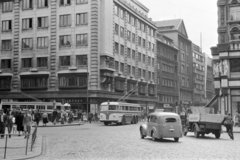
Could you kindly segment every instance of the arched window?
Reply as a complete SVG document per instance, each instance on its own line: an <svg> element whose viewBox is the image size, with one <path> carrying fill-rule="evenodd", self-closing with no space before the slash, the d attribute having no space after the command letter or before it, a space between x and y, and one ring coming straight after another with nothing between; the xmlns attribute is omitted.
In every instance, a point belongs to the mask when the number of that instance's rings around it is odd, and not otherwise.
<svg viewBox="0 0 240 160"><path fill-rule="evenodd" d="M239 28L235 27L233 27L230 32L231 41L232 40L240 40L240 32Z"/></svg>

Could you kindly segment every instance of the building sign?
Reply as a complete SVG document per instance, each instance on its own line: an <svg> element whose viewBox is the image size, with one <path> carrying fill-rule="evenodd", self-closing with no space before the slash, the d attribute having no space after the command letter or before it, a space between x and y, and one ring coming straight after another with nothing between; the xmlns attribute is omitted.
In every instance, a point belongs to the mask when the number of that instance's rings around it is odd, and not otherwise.
<svg viewBox="0 0 240 160"><path fill-rule="evenodd" d="M182 101L182 104L188 104L190 103L186 101Z"/></svg>
<svg viewBox="0 0 240 160"><path fill-rule="evenodd" d="M164 104L164 108L170 108L170 104Z"/></svg>
<svg viewBox="0 0 240 160"><path fill-rule="evenodd" d="M231 95L239 96L240 94L240 90L231 90Z"/></svg>
<svg viewBox="0 0 240 160"><path fill-rule="evenodd" d="M149 109L154 109L154 106L149 106L148 105Z"/></svg>

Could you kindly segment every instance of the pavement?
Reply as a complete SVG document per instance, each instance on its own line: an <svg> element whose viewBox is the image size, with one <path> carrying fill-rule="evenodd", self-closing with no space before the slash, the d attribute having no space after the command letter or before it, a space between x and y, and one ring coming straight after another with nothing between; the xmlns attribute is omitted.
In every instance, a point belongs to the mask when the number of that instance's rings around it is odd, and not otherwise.
<svg viewBox="0 0 240 160"><path fill-rule="evenodd" d="M42 120L41 122L40 120L38 128L39 127L59 127L70 126L79 125L79 121L74 121L71 123L66 123L62 124L60 123L56 123L55 125L51 122L49 122L45 125L47 126L43 126ZM80 123L83 124L87 122L82 122L84 123Z"/></svg>

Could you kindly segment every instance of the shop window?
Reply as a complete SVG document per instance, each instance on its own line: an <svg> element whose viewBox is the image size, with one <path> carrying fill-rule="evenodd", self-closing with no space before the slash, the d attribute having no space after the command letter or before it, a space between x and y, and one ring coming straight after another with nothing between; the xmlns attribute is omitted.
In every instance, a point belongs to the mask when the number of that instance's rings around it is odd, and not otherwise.
<svg viewBox="0 0 240 160"><path fill-rule="evenodd" d="M69 88L87 88L87 75L75 74L65 74L61 75L60 73L59 78L59 87L60 89Z"/></svg>
<svg viewBox="0 0 240 160"><path fill-rule="evenodd" d="M240 58L235 58L237 59L230 59L230 72L240 72Z"/></svg>
<svg viewBox="0 0 240 160"><path fill-rule="evenodd" d="M0 90L10 90L11 88L11 78L13 77L7 76L0 76Z"/></svg>
<svg viewBox="0 0 240 160"><path fill-rule="evenodd" d="M1 69L11 69L11 59L2 59L1 62Z"/></svg>
<svg viewBox="0 0 240 160"><path fill-rule="evenodd" d="M21 88L22 90L33 89L47 89L48 81L48 75L36 75L32 76L21 76Z"/></svg>

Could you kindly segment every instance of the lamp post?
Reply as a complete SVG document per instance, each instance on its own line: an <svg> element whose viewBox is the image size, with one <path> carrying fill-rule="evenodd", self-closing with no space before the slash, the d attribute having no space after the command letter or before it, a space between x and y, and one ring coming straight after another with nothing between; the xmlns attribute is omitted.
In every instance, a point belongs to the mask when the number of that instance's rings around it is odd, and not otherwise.
<svg viewBox="0 0 240 160"><path fill-rule="evenodd" d="M87 116L88 114L88 107L89 101L88 103L89 96L88 92L89 86L89 77L88 68L88 64L87 66Z"/></svg>

